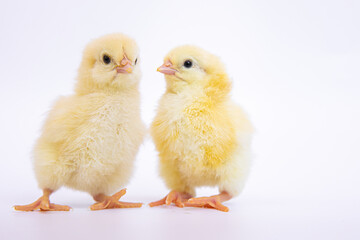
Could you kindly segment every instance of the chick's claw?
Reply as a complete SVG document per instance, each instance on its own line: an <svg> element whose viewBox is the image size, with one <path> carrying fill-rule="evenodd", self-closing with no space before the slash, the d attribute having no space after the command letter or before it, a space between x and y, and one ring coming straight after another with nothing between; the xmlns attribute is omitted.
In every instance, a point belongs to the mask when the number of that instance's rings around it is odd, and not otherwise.
<svg viewBox="0 0 360 240"><path fill-rule="evenodd" d="M126 189L122 189L122 190L118 192L111 196L106 196L102 194L93 197L96 200L100 202L98 203L93 204L90 208L92 210L115 209L113 208L140 208L142 205L142 203L138 203L122 202L118 200L126 193Z"/></svg>
<svg viewBox="0 0 360 240"><path fill-rule="evenodd" d="M20 211L33 211L37 210L42 211L69 211L71 208L69 206L63 205L54 204L49 202L49 198L48 200L47 198L43 196L41 197L33 203L26 205L18 205L14 206L14 209Z"/></svg>
<svg viewBox="0 0 360 240"><path fill-rule="evenodd" d="M193 207L211 208L225 212L229 212L229 208L223 205L216 195L211 197L207 197L193 198L189 199L186 205L186 206Z"/></svg>
<svg viewBox="0 0 360 240"><path fill-rule="evenodd" d="M150 203L149 206L152 207L163 205L169 205L173 202L176 206L181 208L185 206L185 204L190 197L191 199L191 195L187 193L183 193L175 191L171 191L169 194L162 199L161 200Z"/></svg>
<svg viewBox="0 0 360 240"><path fill-rule="evenodd" d="M154 202L152 202L148 205L151 207L153 207L158 206L166 204L166 202L167 196L162 199Z"/></svg>
<svg viewBox="0 0 360 240"><path fill-rule="evenodd" d="M112 196L114 199L119 200L120 198L126 194L126 190L128 189L125 188L116 193Z"/></svg>
<svg viewBox="0 0 360 240"><path fill-rule="evenodd" d="M70 211L71 207L65 205L61 205L55 204L50 203L50 209L49 207L48 211ZM43 212L43 209L39 209L42 210Z"/></svg>
<svg viewBox="0 0 360 240"><path fill-rule="evenodd" d="M106 200L103 202L94 204L89 208L92 210L102 210L106 209L123 208L140 208L142 205L142 203L136 203L124 202L118 201Z"/></svg>

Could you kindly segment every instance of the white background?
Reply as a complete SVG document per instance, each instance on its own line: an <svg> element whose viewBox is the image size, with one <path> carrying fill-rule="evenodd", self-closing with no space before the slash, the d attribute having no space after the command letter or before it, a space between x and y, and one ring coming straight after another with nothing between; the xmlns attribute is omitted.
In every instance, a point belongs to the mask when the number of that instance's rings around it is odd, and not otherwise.
<svg viewBox="0 0 360 240"><path fill-rule="evenodd" d="M186 1L38 1L27 1L1 1L0 6L0 162L0 239L70 239L78 236L84 239L194 239L360 239L360 192L360 156L359 152L360 120L360 4L357 0L265 1ZM166 53L175 46L187 43L198 45L220 56L225 63L234 82L232 97L247 110L257 130L252 147L256 156L250 178L242 195L224 204L230 207L230 213L201 209L168 207L112 210L92 212L87 208L94 202L88 194L62 188L51 197L54 203L72 205L73 212L30 213L14 212L11 205L30 203L40 196L32 169L31 152L48 109L58 96L72 93L83 48L92 39L111 32L123 32L135 38L141 49L143 76L141 87L143 120L149 125L155 113L157 102L164 91L164 77L156 71ZM157 158L153 143L148 138L141 148L136 161L136 171L124 200L148 203L162 197L168 192L157 172ZM216 194L216 189L205 188L198 191L200 195Z"/></svg>

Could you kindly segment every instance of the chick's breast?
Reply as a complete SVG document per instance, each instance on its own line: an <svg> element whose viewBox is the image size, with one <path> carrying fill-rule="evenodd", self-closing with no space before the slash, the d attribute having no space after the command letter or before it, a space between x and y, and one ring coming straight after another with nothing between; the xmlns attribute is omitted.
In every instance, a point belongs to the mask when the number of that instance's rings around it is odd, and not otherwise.
<svg viewBox="0 0 360 240"><path fill-rule="evenodd" d="M152 128L152 134L160 156L160 165L161 173L166 182L177 182L173 180L175 171L184 183L191 187L206 185L214 186L219 183L225 168L229 167L235 153L239 147L239 143L237 137L235 124L229 115L227 107L222 105L214 106L211 103L200 100L187 102L182 102L177 95L165 95L160 104L158 114L153 123ZM173 188L171 183L168 186ZM170 175L168 172L174 172Z"/></svg>
<svg viewBox="0 0 360 240"><path fill-rule="evenodd" d="M136 104L131 108L131 103L123 97L117 96L108 96L100 94L94 94L85 96L77 96L62 104L55 106L44 128L44 132L35 149L35 167L40 186L44 175L48 185L49 179L63 178L57 180L72 188L88 192L93 195L99 193L109 194L128 182L132 172L133 162L138 148L143 138L144 126L138 113ZM44 158L45 153L54 152L54 162Z"/></svg>

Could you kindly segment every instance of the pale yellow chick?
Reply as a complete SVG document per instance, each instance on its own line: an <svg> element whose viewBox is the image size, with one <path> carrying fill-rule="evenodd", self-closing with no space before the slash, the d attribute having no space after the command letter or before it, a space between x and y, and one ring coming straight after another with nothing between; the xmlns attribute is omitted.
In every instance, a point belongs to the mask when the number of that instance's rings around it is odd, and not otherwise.
<svg viewBox="0 0 360 240"><path fill-rule="evenodd" d="M174 49L165 57L163 65L157 71L164 73L167 85L167 89L160 101L157 114L151 126L151 134L159 153L160 163L160 173L168 187L172 190L165 198L150 204L152 206L175 203L179 207L189 206L196 207L207 207L225 211L229 210L221 203L238 195L242 189L250 167L250 143L253 130L252 126L243 110L230 99L231 82L219 58L197 47L185 45ZM201 186L218 186L220 194L211 197L195 198L195 188Z"/></svg>
<svg viewBox="0 0 360 240"><path fill-rule="evenodd" d="M104 36L89 43L84 51L82 62L79 69L77 83L74 95L60 98L51 110L43 128L42 134L38 140L34 150L34 167L38 183L44 194L32 204L23 206L15 206L16 210L30 211L35 210L70 210L68 206L57 205L49 202L49 195L61 187L65 186L91 194L97 203L91 206L92 210L111 208L140 207L141 203L128 203L118 201L121 196L125 194L125 188L112 196L108 196L128 183L133 171L134 161L145 132L145 127L140 116L140 97L138 89L141 72L138 64L139 52L136 42L132 39L122 34L112 34Z"/></svg>

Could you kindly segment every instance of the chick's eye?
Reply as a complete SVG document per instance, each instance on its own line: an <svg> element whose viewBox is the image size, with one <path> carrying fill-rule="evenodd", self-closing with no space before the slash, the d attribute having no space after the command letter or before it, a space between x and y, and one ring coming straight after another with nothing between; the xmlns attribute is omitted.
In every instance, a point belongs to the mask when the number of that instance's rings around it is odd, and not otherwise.
<svg viewBox="0 0 360 240"><path fill-rule="evenodd" d="M191 68L193 64L192 61L188 60L187 59L184 63L184 67L189 68Z"/></svg>
<svg viewBox="0 0 360 240"><path fill-rule="evenodd" d="M105 55L107 54L103 55L103 61L105 64L109 64L111 62L111 58L107 55Z"/></svg>
<svg viewBox="0 0 360 240"><path fill-rule="evenodd" d="M139 59L136 58L135 62L135 66L137 64L137 60Z"/></svg>

